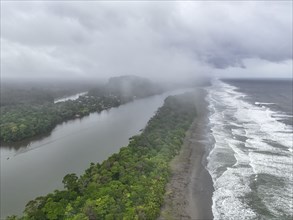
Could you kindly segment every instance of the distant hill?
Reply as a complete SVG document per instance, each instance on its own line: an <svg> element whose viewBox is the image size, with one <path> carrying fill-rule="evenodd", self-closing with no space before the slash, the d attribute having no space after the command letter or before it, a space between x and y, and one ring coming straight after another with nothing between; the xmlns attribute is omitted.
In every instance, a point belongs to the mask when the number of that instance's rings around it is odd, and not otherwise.
<svg viewBox="0 0 293 220"><path fill-rule="evenodd" d="M134 98L141 98L161 93L163 92L163 89L157 84L146 78L130 75L125 75L123 76L113 77L109 79L107 83L102 87L94 88L89 91L89 95L99 96L102 95L108 95L110 94L121 97Z"/></svg>
<svg viewBox="0 0 293 220"><path fill-rule="evenodd" d="M119 94L123 96L135 96L138 98L140 98L160 93L162 92L162 89L158 88L160 87L154 83L150 80L146 78L135 76L130 75L126 75L126 76L113 77L109 79L108 83L106 86L108 91L113 92L111 93Z"/></svg>

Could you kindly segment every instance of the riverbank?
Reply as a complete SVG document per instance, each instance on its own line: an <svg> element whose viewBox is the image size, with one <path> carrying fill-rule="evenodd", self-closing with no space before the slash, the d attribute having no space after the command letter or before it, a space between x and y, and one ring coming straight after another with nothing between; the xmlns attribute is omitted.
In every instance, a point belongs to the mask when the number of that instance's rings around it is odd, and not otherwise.
<svg viewBox="0 0 293 220"><path fill-rule="evenodd" d="M164 201L165 188L170 176L168 164L172 159L180 150L186 132L196 116L196 111L193 99L194 95L190 92L174 96L170 96L164 100L164 105L157 110L155 115L149 121L141 134L133 136L126 147L121 147L119 153L115 153L107 159L99 163L98 156L104 151L99 151L97 147L104 143L100 140L93 143L96 145L95 151L91 151L98 163L91 163L90 167L84 171L80 178L78 174L69 173L63 178L64 190L54 190L54 193L50 193L46 196L42 196L28 202L24 211L24 216L16 219L123 219L156 219L160 213L160 208ZM135 118L135 122L141 117L137 117L129 111L122 111L127 115L131 115L130 119L126 120L128 123ZM83 144L78 154L84 156L85 148L88 144ZM103 132L95 129L91 129L96 136ZM142 108L149 106L144 99ZM74 164L79 163L80 159L72 160ZM59 153L66 152L66 154L72 150L65 151L63 148ZM116 137L115 133L111 132L111 138ZM121 125L125 131L125 120ZM159 102L158 97L152 97ZM110 117L115 121L116 117ZM63 167L59 166L56 171ZM138 112L137 107L134 112ZM103 128L108 127L104 124ZM124 119L126 117L118 117Z"/></svg>
<svg viewBox="0 0 293 220"><path fill-rule="evenodd" d="M171 178L166 188L165 201L164 205L161 211L160 219L193 219L191 220L200 219L213 219L212 208L212 204L213 182L208 172L205 168L205 160L207 151L206 146L207 136L206 138L207 114L207 104L204 99L205 93L201 88L196 93L195 101L197 109L197 116L186 134L183 145L179 154L170 162L171 174Z"/></svg>
<svg viewBox="0 0 293 220"><path fill-rule="evenodd" d="M41 97L39 101L30 103L23 100L12 105L1 106L0 123L0 141L6 144L15 143L23 141L28 141L32 138L50 133L57 125L70 120L87 116L91 113L110 109L135 100L163 93L165 89L162 89L156 84L145 78L133 76L122 76L110 78L107 84L89 90L86 95L77 94L73 96L58 100L54 103L52 100Z"/></svg>

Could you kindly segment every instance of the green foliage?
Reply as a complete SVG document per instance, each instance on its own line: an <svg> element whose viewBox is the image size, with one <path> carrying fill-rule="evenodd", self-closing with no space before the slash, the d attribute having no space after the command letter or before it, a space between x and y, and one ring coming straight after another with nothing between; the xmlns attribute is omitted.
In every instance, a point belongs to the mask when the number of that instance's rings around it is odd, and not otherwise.
<svg viewBox="0 0 293 220"><path fill-rule="evenodd" d="M64 185L64 187L70 191L77 191L79 189L77 181L78 179L79 178L75 175L77 174L72 173L74 174L68 174L64 177L62 182Z"/></svg>
<svg viewBox="0 0 293 220"><path fill-rule="evenodd" d="M28 105L6 106L1 107L0 122L0 141L9 142L18 141L38 135L46 133L52 130L58 123L78 117L82 117L87 115L91 112L99 111L119 106L122 102L118 97L114 96L97 97L91 96L85 97L81 96L76 100L57 103L48 103L40 105Z"/></svg>
<svg viewBox="0 0 293 220"><path fill-rule="evenodd" d="M101 164L91 164L82 176L78 178L73 174L66 175L63 180L66 190L62 191L57 191L44 197L40 197L28 203L24 212L24 216L19 219L65 219L69 220L86 219L106 219L110 220L115 219L156 219L159 214L165 191L165 187L170 175L169 168L169 162L180 150L185 133L196 116L196 112L191 93L178 96L168 97L165 101L164 106L160 108L155 116L151 119L141 135L132 137L128 146L121 148L119 153L111 156Z"/></svg>
<svg viewBox="0 0 293 220"><path fill-rule="evenodd" d="M13 92L9 93L10 90L5 90L4 95L1 95L1 99L6 100L5 102L1 102L0 123L0 141L7 142L14 142L33 137L37 135L48 133L59 123L68 120L88 115L92 112L99 112L103 110L118 106L122 104L133 100L136 98L141 98L160 93L163 91L148 80L140 77L128 76L111 78L105 86L101 86L95 89L91 89L86 96L80 96L77 100L62 102L54 104L52 91L47 91L38 89L24 90L18 91L14 94ZM14 97L11 103L9 102L9 98Z"/></svg>

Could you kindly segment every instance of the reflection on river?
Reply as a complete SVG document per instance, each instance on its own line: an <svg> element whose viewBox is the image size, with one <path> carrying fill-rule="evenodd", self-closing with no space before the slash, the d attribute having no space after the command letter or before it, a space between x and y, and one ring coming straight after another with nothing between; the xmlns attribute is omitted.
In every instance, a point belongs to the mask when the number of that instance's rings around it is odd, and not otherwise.
<svg viewBox="0 0 293 220"><path fill-rule="evenodd" d="M26 203L38 196L44 195L56 189L62 189L62 180L65 175L69 173L75 173L79 176L87 168L91 162L101 162L114 153L119 151L120 147L127 145L129 137L139 133L156 111L163 103L164 99L169 95L182 93L191 89L182 89L143 99L137 100L119 107L97 113L93 113L88 116L81 119L72 120L59 125L52 131L50 135L40 140L35 140L26 145L5 146L1 146L1 217L13 214L21 214Z"/></svg>

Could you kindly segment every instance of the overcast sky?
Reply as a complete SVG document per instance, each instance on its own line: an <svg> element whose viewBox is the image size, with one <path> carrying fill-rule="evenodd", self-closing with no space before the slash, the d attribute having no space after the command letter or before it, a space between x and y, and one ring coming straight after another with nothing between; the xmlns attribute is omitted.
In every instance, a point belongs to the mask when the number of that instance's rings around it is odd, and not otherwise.
<svg viewBox="0 0 293 220"><path fill-rule="evenodd" d="M146 2L141 1L133 2L115 1L111 2L91 1L84 2L80 1L26 1L22 2L12 1L1 1L1 77L63 77L83 77L88 78L93 77L102 78L127 74L131 74L149 77L176 79L180 77L187 78L194 76L205 75L240 77L292 77L292 1L271 1L267 2L237 1L212 1L208 2L194 1L178 2L174 1Z"/></svg>

